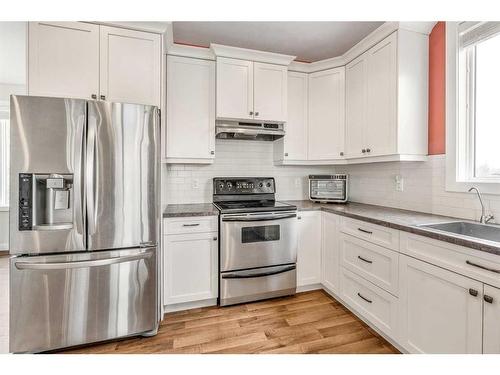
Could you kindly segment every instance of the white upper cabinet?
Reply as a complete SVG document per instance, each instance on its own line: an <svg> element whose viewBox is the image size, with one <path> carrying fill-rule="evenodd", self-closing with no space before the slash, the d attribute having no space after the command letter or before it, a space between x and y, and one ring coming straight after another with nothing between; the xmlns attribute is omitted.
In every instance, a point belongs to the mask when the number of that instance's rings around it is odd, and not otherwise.
<svg viewBox="0 0 500 375"><path fill-rule="evenodd" d="M377 157L382 161L381 157L395 156L397 160L421 160L427 153L427 107L428 85L428 39L426 35L404 30L398 30L346 65L346 150L345 154L347 159L371 157L375 162Z"/></svg>
<svg viewBox="0 0 500 375"><path fill-rule="evenodd" d="M268 121L285 122L287 114L287 68L283 65L260 63L245 60L217 57L217 81L216 85L217 97L217 119Z"/></svg>
<svg viewBox="0 0 500 375"><path fill-rule="evenodd" d="M367 99L366 114L365 141L366 153L371 156L392 154L397 152L396 103L397 86L396 47L396 34L393 34L367 52L367 91L366 95Z"/></svg>
<svg viewBox="0 0 500 375"><path fill-rule="evenodd" d="M161 86L160 73L161 51L161 38L159 34L128 30L80 22L29 22L28 85L30 95L106 100L160 106L160 94Z"/></svg>
<svg viewBox="0 0 500 375"><path fill-rule="evenodd" d="M217 68L216 98L217 118L232 119L253 119L254 95L253 62L244 60L226 58L218 57L216 62Z"/></svg>
<svg viewBox="0 0 500 375"><path fill-rule="evenodd" d="M287 121L285 125L286 136L274 142L274 157L275 161L281 161L286 163L288 161L302 161L307 159L308 143L307 145L308 133L308 74L296 72L288 72L287 106L288 110Z"/></svg>
<svg viewBox="0 0 500 375"><path fill-rule="evenodd" d="M367 91L367 75L366 70L367 62L366 55L361 55L346 66L346 128L345 151L346 157L357 156L362 156L362 149L364 148L365 141L364 130L366 121Z"/></svg>
<svg viewBox="0 0 500 375"><path fill-rule="evenodd" d="M329 160L342 158L344 148L345 110L344 106L345 90L345 67L341 67L310 74L309 79L309 95L308 124L309 128L308 147L308 154L309 160Z"/></svg>
<svg viewBox="0 0 500 375"><path fill-rule="evenodd" d="M412 353L453 354L482 353L482 293L483 283L404 255L400 255L399 263L400 267L400 314L400 323L401 345Z"/></svg>
<svg viewBox="0 0 500 375"><path fill-rule="evenodd" d="M134 103L160 106L160 87L161 40L160 35L151 33L130 30L105 26L100 26L100 95L109 101Z"/></svg>
<svg viewBox="0 0 500 375"><path fill-rule="evenodd" d="M99 25L76 22L29 22L28 50L28 89L29 95L40 96L66 97L90 99L99 94Z"/></svg>
<svg viewBox="0 0 500 375"><path fill-rule="evenodd" d="M253 62L254 72L254 119L266 121L286 121L287 115L287 67L285 66L272 64Z"/></svg>
<svg viewBox="0 0 500 375"><path fill-rule="evenodd" d="M167 56L167 108L166 145L165 149L167 162L211 163L215 157L215 62L213 61L174 56Z"/></svg>

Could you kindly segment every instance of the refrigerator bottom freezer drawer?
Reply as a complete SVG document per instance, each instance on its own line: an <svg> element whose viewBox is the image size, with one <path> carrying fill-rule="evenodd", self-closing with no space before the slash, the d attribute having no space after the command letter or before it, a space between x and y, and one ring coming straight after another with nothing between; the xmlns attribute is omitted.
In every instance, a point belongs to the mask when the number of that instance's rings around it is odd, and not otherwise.
<svg viewBox="0 0 500 375"><path fill-rule="evenodd" d="M284 265L258 268L247 270L220 273L220 297L219 302L220 306L224 306L265 299L296 294L296 264L289 264Z"/></svg>
<svg viewBox="0 0 500 375"><path fill-rule="evenodd" d="M157 302L157 247L30 257L14 257L10 259L10 352L39 352L95 342L152 331L156 329L158 321Z"/></svg>

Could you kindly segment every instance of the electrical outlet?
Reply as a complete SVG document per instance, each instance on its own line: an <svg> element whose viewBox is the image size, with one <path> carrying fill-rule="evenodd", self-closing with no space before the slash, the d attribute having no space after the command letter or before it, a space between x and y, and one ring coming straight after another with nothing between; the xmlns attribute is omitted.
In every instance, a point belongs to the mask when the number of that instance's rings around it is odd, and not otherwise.
<svg viewBox="0 0 500 375"><path fill-rule="evenodd" d="M395 178L395 187L396 191L401 192L405 191L404 190L404 180L402 176L400 175L396 175Z"/></svg>
<svg viewBox="0 0 500 375"><path fill-rule="evenodd" d="M199 179L195 178L193 179L192 180L192 189L199 189Z"/></svg>
<svg viewBox="0 0 500 375"><path fill-rule="evenodd" d="M295 177L294 184L295 182L295 187L297 187L297 188L301 186L301 179L297 177L296 179Z"/></svg>

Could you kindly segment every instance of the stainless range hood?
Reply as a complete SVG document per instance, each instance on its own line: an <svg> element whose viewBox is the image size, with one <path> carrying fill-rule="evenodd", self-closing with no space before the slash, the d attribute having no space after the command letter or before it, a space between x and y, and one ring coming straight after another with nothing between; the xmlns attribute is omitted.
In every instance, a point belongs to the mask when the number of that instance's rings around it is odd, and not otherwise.
<svg viewBox="0 0 500 375"><path fill-rule="evenodd" d="M285 135L284 127L283 123L253 123L247 122L225 121L217 121L216 126L216 138L221 139L234 139L249 140L272 141L281 138Z"/></svg>

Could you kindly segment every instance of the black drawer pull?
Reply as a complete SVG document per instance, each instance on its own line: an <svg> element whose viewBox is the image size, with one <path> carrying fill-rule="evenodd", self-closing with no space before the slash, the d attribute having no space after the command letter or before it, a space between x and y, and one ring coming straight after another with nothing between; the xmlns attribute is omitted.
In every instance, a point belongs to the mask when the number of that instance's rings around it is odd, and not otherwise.
<svg viewBox="0 0 500 375"><path fill-rule="evenodd" d="M361 232L369 234L373 234L373 232L371 231L366 230L361 228L357 228L359 232L360 230Z"/></svg>
<svg viewBox="0 0 500 375"><path fill-rule="evenodd" d="M201 225L198 223L194 223L196 224L183 224L184 227L193 227Z"/></svg>
<svg viewBox="0 0 500 375"><path fill-rule="evenodd" d="M500 273L500 270L495 269L480 265L475 263L468 260L467 259L466 264L476 267L492 272L496 273Z"/></svg>
<svg viewBox="0 0 500 375"><path fill-rule="evenodd" d="M492 297L488 295L484 295L483 300L484 298L484 301L491 304L492 302L493 304L493 297Z"/></svg>
<svg viewBox="0 0 500 375"><path fill-rule="evenodd" d="M370 260L369 260L358 255L358 259L359 259L367 263L371 264L374 262Z"/></svg>
<svg viewBox="0 0 500 375"><path fill-rule="evenodd" d="M369 303L371 303L374 301L367 299L367 298L363 296L358 292L357 294L360 298Z"/></svg>
<svg viewBox="0 0 500 375"><path fill-rule="evenodd" d="M474 289L470 288L469 290L469 294L475 297L478 295L478 291Z"/></svg>

